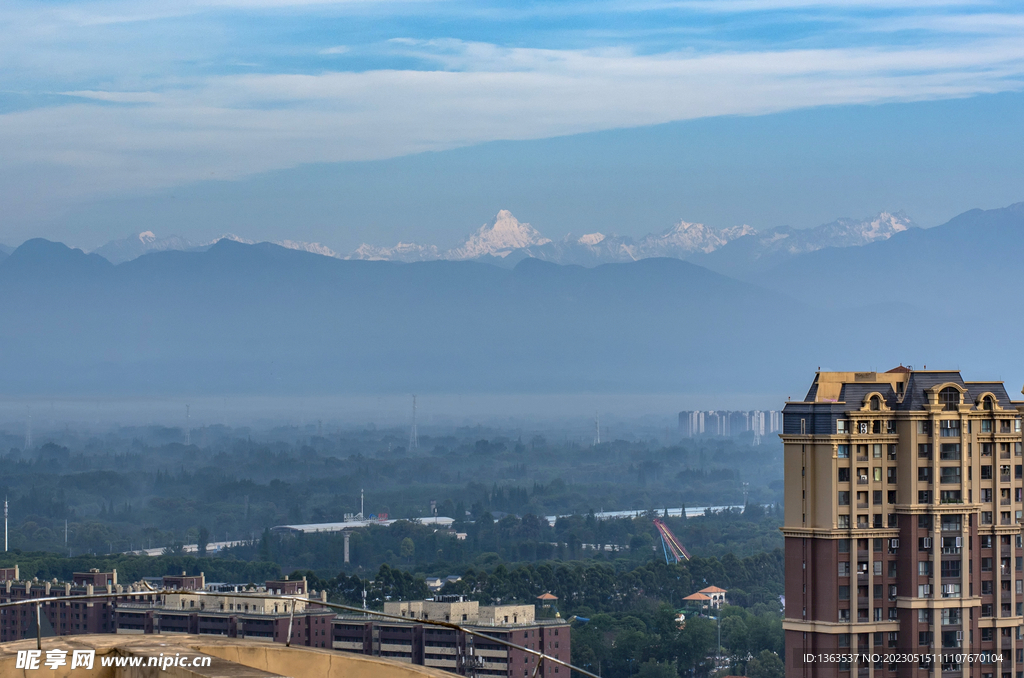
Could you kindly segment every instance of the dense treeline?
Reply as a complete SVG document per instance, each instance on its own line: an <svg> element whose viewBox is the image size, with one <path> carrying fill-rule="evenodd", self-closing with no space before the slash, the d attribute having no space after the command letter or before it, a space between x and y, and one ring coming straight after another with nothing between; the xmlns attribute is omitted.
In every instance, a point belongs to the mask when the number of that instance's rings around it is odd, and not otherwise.
<svg viewBox="0 0 1024 678"><path fill-rule="evenodd" d="M350 565L344 563L344 538L338 533L279 534L266 529L259 539L227 550L228 557L279 562L286 568L314 569L325 574L345 568L373 572L382 564L443 576L471 565L492 566L498 562L523 562L627 559L635 564L663 554L660 539L652 521L655 512L636 518L597 520L592 513L559 518L552 527L545 519L529 514L523 516L507 515L496 521L490 513L484 513L476 521L454 523L452 531L401 520L388 527L374 526L352 531L350 538ZM731 554L742 556L766 552L781 547L781 507L748 506L745 511L733 510L691 518L662 518L692 553L706 556ZM457 533L466 534L464 539L456 538Z"/></svg>
<svg viewBox="0 0 1024 678"><path fill-rule="evenodd" d="M181 429L154 427L123 427L96 434L36 431L36 444L23 450L24 436L0 431L3 469L0 491L10 498L12 547L77 554L118 552L196 542L204 527L212 540L258 540L265 528L283 524L336 521L360 510L360 490L365 490L365 513L410 519L430 514L433 501L437 514L463 520L510 514L522 517L579 514L594 510L640 509L744 503L744 484L752 504L774 503L781 499L781 450L778 441L766 439L760 447L743 438L672 441L662 428L655 436L649 429L622 430L623 439L597 444L582 440L578 432L506 430L482 427L440 429L422 434L419 450L407 451L408 431L372 429L326 432L316 426L284 427L265 432L216 426L192 430L189 446ZM629 543L615 534L580 536L580 542ZM504 553L501 545L486 548L511 560L533 555ZM562 556L540 551L536 559ZM364 564L372 570L387 558Z"/></svg>
<svg viewBox="0 0 1024 678"><path fill-rule="evenodd" d="M191 575L205 574L206 581L239 584L262 584L265 580L278 578L282 575L280 566L274 562L258 561L251 562L219 558L203 558L181 555L169 555L153 557L130 555L98 556L88 555L69 557L43 552L25 552L15 550L0 555L0 567L11 567L18 565L21 577L27 579L71 581L73 572L84 572L94 568L107 572L117 569L120 584L130 584L148 576L176 575L185 572Z"/></svg>

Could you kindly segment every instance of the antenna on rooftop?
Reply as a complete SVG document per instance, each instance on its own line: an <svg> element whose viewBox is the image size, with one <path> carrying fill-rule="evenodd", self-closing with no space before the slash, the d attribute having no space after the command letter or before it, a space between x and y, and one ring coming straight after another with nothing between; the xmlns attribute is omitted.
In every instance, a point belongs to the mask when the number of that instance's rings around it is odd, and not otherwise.
<svg viewBox="0 0 1024 678"><path fill-rule="evenodd" d="M417 405L416 402L416 395L412 395L412 423L410 432L409 449L410 451L418 448L418 438L416 416Z"/></svg>
<svg viewBox="0 0 1024 678"><path fill-rule="evenodd" d="M600 428L599 415L595 415L595 445L599 445L601 443Z"/></svg>
<svg viewBox="0 0 1024 678"><path fill-rule="evenodd" d="M8 501L5 495L4 509L5 529L5 546L4 551L7 552L8 550Z"/></svg>

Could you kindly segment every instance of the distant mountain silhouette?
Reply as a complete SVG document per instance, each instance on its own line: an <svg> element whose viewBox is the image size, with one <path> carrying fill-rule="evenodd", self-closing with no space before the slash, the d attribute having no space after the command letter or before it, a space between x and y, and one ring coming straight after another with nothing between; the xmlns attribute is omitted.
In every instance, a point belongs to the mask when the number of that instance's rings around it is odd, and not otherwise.
<svg viewBox="0 0 1024 678"><path fill-rule="evenodd" d="M974 209L959 215L943 225L928 229L912 229L896 234L888 240L859 247L821 250L791 259L772 269L750 275L747 279L818 306L839 308L852 302L859 305L866 298L906 302L929 308L942 303L942 315L957 314L974 319L981 308L999 310L993 322L1005 323L1014 312L1009 309L1010 297L1019 290L1024 282L1021 259L1024 254L1024 205L1024 201L1004 208L988 210Z"/></svg>
<svg viewBox="0 0 1024 678"><path fill-rule="evenodd" d="M100 257L45 241L30 240L0 264L0 316L17 320L0 326L0 366L8 392L261 393L481 390L489 391L682 390L748 382L756 385L767 372L749 372L759 353L784 362L795 355L785 345L810 329L803 320L779 328L780 296L680 260L658 259L586 269L527 259L511 270L475 262L436 261L411 264L341 260L267 244L248 245L224 239L203 252L158 251L114 267Z"/></svg>
<svg viewBox="0 0 1024 678"><path fill-rule="evenodd" d="M120 264L45 240L30 240L0 262L0 367L5 393L68 394L308 394L392 392L680 392L798 394L808 372L819 366L836 369L887 369L898 363L967 368L980 378L1016 377L1014 360L1023 326L1015 299L1023 281L1018 259L1024 248L1024 203L997 210L971 210L936 228L897 230L874 243L794 253L766 271L752 265L742 281L675 258L655 258L588 268L525 258L512 267L469 261L390 262L340 259L265 243L249 244L224 238L203 251L157 251Z"/></svg>

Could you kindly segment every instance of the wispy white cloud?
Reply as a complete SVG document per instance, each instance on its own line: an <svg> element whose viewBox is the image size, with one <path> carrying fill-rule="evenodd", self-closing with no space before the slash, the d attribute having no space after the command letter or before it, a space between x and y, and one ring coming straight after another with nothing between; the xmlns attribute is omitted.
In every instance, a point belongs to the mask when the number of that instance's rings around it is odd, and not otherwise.
<svg viewBox="0 0 1024 678"><path fill-rule="evenodd" d="M210 177L229 178L303 163L382 158L500 139L528 139L720 115L751 115L815 106L948 98L1019 89L1024 81L1024 14L1005 3L950 0L661 0L593 0L581 3L496 4L408 0L191 0L186 2L104 0L38 7L20 2L0 9L0 22L12 27L0 49L0 82L5 89L64 93L72 104L9 112L0 117L0 175L33 177L18 167L52 167L73 178L46 186L49 195L84 196L169 186ZM298 35L321 34L323 44L302 40L264 49L259 32L243 50L225 42L236 16L263 16L266 35L282 15L313 27L322 8L400 15L411 11L449 16L608 14L571 30L555 22L574 47L526 31L515 34L516 44L501 44L501 38L471 39L473 21L454 25L447 37L400 32L369 38L309 30ZM636 41L620 30L617 14L676 11L706 14L708 22L668 24L660 20L629 28ZM773 11L788 22L777 36L750 28L751 17ZM361 72L322 72L346 61L318 57L358 53ZM846 29L817 38L806 26L832 23ZM165 20L193 17L178 33L164 34ZM23 185L13 190L0 179L0 199L25 193ZM917 31L914 45L898 43L900 31ZM236 75L239 63L264 72ZM644 34L662 36L652 43L642 43ZM296 54L309 56L309 63L295 62ZM688 37L671 38L673 27Z"/></svg>

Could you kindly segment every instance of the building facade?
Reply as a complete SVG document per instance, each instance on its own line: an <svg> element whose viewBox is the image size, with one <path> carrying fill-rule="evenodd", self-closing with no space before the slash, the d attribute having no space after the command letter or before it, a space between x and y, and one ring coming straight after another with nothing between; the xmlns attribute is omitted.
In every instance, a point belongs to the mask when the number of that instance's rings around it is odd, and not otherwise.
<svg viewBox="0 0 1024 678"><path fill-rule="evenodd" d="M461 596L438 596L434 600L385 603L384 613L409 618L409 622L352 615L339 615L333 623L333 645L334 649L438 668L461 675L518 677L534 676L536 656L458 630L428 625L416 620L449 621L490 636L543 652L562 661L570 662L570 632L568 623L559 618L536 620L534 605L512 605L482 606ZM568 670L549 662L542 665L535 675L546 678L569 678Z"/></svg>
<svg viewBox="0 0 1024 678"><path fill-rule="evenodd" d="M787 402L782 414L785 469L785 620L787 677L822 676L888 678L972 676L978 678L1024 678L1024 572L1021 530L1022 500L1021 414L1024 402L1010 400L1001 382L965 382L958 371L928 371L902 367L886 372L818 372L803 402ZM820 661L827 654L846 656L838 661Z"/></svg>

